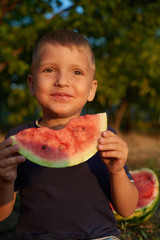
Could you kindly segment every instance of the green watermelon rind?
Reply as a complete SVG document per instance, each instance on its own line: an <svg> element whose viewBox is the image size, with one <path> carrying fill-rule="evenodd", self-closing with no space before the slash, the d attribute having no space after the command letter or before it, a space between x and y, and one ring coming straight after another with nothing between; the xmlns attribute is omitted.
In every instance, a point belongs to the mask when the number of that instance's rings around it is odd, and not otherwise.
<svg viewBox="0 0 160 240"><path fill-rule="evenodd" d="M34 163L45 167L56 168L60 168L69 167L77 165L86 161L90 158L98 151L97 146L97 142L91 143L89 147L88 144L88 142L86 143L87 147L87 149L83 152L78 153L73 156L74 157L70 156L68 160L68 158L63 158L63 160L56 161L52 161L42 158L38 156L33 155L33 153L29 150L20 145L17 138L16 140L16 135L11 136L12 140L12 145L19 144L20 146L19 153ZM100 121L100 132L105 131L107 128L107 117L106 113L99 113Z"/></svg>
<svg viewBox="0 0 160 240"><path fill-rule="evenodd" d="M119 215L116 213L114 213L119 225L124 222L127 223L128 226L134 226L147 221L152 215L153 217L153 215L157 208L159 204L159 195L155 200L154 204L150 205L149 209L148 207L141 208L141 210L134 212L130 217L124 218Z"/></svg>
<svg viewBox="0 0 160 240"><path fill-rule="evenodd" d="M115 210L113 211L116 219L117 219L119 226L121 223L125 223L129 226L134 226L139 224L143 222L145 222L153 215L156 210L158 206L160 201L159 186L159 181L155 172L150 169L146 168L142 168L139 170L135 170L131 171L131 173L132 175L132 172L137 173L141 171L145 171L149 172L154 175L156 185L155 186L156 190L157 190L155 199L153 199L153 201L146 206L141 208L136 209L135 212L128 217L126 218L121 217Z"/></svg>
<svg viewBox="0 0 160 240"><path fill-rule="evenodd" d="M91 147L84 153L79 156L78 155L80 154L75 155L73 159L71 156L69 161L68 158L58 161L49 161L45 159L39 157L33 156L33 153L20 146L19 153L24 156L32 162L45 167L55 168L59 168L70 167L76 165L77 165L86 161L90 158L97 152L97 147L96 149L94 145L91 149ZM12 145L17 144L18 144L18 141L13 136L11 137L13 140Z"/></svg>

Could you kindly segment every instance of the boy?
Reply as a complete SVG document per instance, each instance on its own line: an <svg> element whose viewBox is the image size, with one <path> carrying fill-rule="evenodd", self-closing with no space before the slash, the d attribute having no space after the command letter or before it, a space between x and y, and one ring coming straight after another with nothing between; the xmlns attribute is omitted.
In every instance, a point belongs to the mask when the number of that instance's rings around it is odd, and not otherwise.
<svg viewBox="0 0 160 240"><path fill-rule="evenodd" d="M111 128L102 133L102 137L97 141L98 153L86 162L73 167L58 169L52 169L43 167L32 163L17 153L20 146L9 146L12 140L8 137L26 128L45 126L54 129L58 129L63 128L69 119L80 116L82 109L87 101L93 101L97 87L97 82L95 79L95 62L93 53L87 40L74 31L63 30L49 33L42 37L34 51L31 68L32 74L28 76L28 84L31 95L35 96L41 107L43 114L42 118L30 124L22 125L10 130L5 141L0 144L0 214L1 220L5 219L11 212L13 208L16 196L16 192L20 191L21 211L21 216L17 228L17 235L19 239L26 240L42 240L103 239L116 239L120 234L116 227L116 221L110 207L110 201L118 213L125 217L129 216L135 209L138 201L138 193L136 187L132 181L125 164L127 159L128 151L126 143L116 135Z"/></svg>

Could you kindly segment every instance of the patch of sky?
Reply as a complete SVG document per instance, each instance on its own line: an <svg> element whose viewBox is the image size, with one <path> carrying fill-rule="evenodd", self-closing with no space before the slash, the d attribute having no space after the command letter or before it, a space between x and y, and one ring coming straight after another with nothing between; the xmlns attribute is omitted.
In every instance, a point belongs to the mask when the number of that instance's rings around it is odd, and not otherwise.
<svg viewBox="0 0 160 240"><path fill-rule="evenodd" d="M26 87L22 84L11 83L11 89L13 90L17 89L22 90Z"/></svg>
<svg viewBox="0 0 160 240"><path fill-rule="evenodd" d="M143 8L138 7L137 10L138 13L141 14L143 13Z"/></svg>
<svg viewBox="0 0 160 240"><path fill-rule="evenodd" d="M157 28L156 32L155 30L155 36L156 38L160 38L160 28Z"/></svg>
<svg viewBox="0 0 160 240"><path fill-rule="evenodd" d="M107 41L106 37L101 37L97 38L97 39L92 37L88 37L87 39L91 45L92 46L101 46L106 44L107 42Z"/></svg>
<svg viewBox="0 0 160 240"><path fill-rule="evenodd" d="M32 19L30 16L26 16L22 18L21 21L17 20L14 20L10 21L10 26L13 27L19 27L23 25L23 26L26 25L31 24L33 20Z"/></svg>
<svg viewBox="0 0 160 240"><path fill-rule="evenodd" d="M12 77L13 84L12 82L10 86L12 90L19 89L19 90L23 90L25 88L24 84L20 83L15 83L19 80L17 74L13 74Z"/></svg>
<svg viewBox="0 0 160 240"><path fill-rule="evenodd" d="M83 14L84 12L84 10L82 6L78 6L75 8L76 10L79 14Z"/></svg>
<svg viewBox="0 0 160 240"><path fill-rule="evenodd" d="M59 5L57 4L55 0L52 0L51 2L51 6L53 11L51 13L47 13L46 12L45 17L48 19L52 18L55 14L57 14L67 8L71 6L73 5L71 4L73 4L71 0L61 0ZM63 13L64 17L65 17L67 13Z"/></svg>

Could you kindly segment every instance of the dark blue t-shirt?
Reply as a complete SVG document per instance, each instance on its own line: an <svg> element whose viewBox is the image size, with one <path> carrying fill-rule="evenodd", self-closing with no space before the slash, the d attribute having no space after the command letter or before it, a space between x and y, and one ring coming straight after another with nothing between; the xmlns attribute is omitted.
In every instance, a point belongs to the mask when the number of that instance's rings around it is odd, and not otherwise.
<svg viewBox="0 0 160 240"><path fill-rule="evenodd" d="M109 236L119 236L120 232L116 227L116 220L110 206L111 198L109 176L105 165L97 152L94 156L87 161L78 165L71 167L56 169L58 168L46 168L33 163L28 160L18 166L17 177L15 184L15 191L20 191L20 200L21 206L19 222L17 228L17 236L23 240L73 240L92 239ZM10 130L7 137L13 135L26 128L37 127L35 123L22 125ZM126 173L130 179L132 179L128 171L128 168L125 166ZM109 128L108 130L114 131L113 129Z"/></svg>

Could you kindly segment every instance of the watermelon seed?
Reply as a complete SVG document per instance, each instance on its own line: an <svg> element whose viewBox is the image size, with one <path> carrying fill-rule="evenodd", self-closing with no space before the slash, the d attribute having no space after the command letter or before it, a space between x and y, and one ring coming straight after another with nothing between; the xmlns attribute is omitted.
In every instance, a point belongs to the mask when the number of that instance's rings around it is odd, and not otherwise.
<svg viewBox="0 0 160 240"><path fill-rule="evenodd" d="M43 145L42 148L42 149L46 149L48 146L47 145Z"/></svg>
<svg viewBox="0 0 160 240"><path fill-rule="evenodd" d="M63 149L63 145L60 145L59 150L62 150Z"/></svg>

